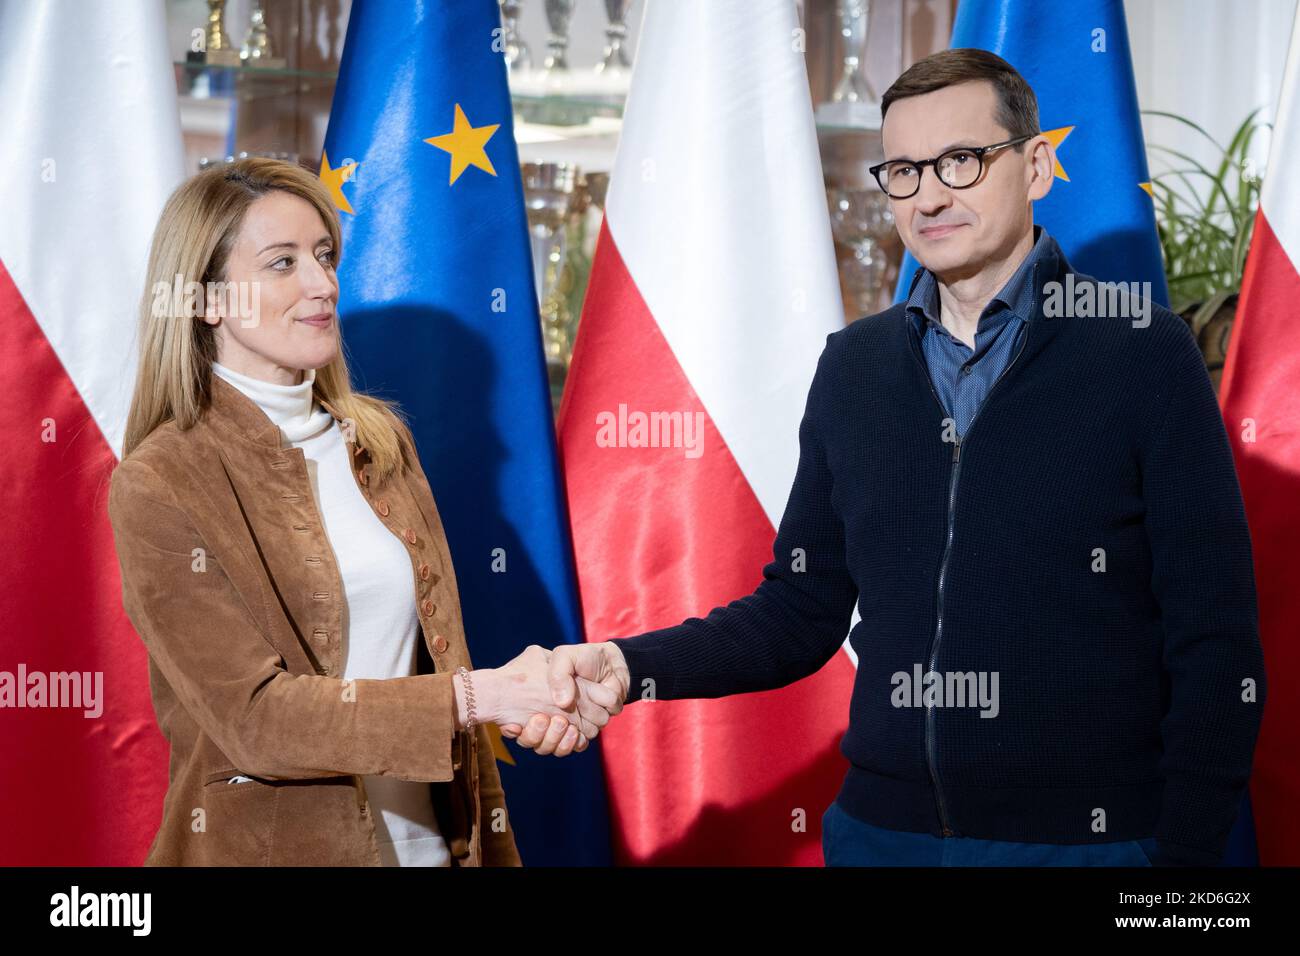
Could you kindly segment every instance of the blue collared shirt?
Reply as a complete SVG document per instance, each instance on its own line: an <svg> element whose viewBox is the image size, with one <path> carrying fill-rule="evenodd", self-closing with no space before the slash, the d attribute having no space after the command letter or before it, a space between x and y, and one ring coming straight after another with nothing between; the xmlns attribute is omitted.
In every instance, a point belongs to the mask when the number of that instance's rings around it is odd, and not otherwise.
<svg viewBox="0 0 1300 956"><path fill-rule="evenodd" d="M978 320L974 350L959 340L942 325L937 280L929 270L923 270L906 303L906 312L919 339L931 381L948 414L954 421L958 435L963 436L993 384L1012 361L1034 312L1033 268L1048 247L1048 236L1042 226L1034 225L1035 243L1015 272L988 304Z"/></svg>

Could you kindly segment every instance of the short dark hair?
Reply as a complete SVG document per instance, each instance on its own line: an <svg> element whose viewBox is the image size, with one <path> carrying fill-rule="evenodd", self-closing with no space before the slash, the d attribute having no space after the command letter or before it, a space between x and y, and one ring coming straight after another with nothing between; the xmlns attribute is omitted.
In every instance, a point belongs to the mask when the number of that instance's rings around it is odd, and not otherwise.
<svg viewBox="0 0 1300 956"><path fill-rule="evenodd" d="M1007 130L1010 138L1039 134L1039 119L1036 95L1021 74L1004 59L988 51L974 48L956 48L938 52L919 60L902 73L884 94L881 103L882 121L891 104L899 99L925 94L960 83L975 80L984 80L992 84L997 100L995 120Z"/></svg>

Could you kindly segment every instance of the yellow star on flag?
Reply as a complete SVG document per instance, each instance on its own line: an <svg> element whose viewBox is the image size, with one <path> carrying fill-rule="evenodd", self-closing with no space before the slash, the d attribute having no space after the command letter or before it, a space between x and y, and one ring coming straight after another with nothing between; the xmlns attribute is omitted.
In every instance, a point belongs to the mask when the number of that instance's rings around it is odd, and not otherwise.
<svg viewBox="0 0 1300 956"><path fill-rule="evenodd" d="M465 169L472 164L495 177L495 171L484 149L487 142L499 127L499 123L474 128L465 115L459 103L455 107L454 127L452 132L428 138L424 141L451 154L451 161L449 185L454 184Z"/></svg>
<svg viewBox="0 0 1300 956"><path fill-rule="evenodd" d="M517 763L506 747L503 736L495 723L487 723L485 726L490 737L493 753L497 760L503 761L512 766Z"/></svg>
<svg viewBox="0 0 1300 956"><path fill-rule="evenodd" d="M1042 132L1047 137L1053 148L1054 158L1054 176L1067 182L1070 181L1056 154L1061 144L1076 126L1068 126Z"/></svg>
<svg viewBox="0 0 1300 956"><path fill-rule="evenodd" d="M1149 181L1147 182L1141 182L1137 185L1149 194L1154 199L1154 195L1152 183Z"/></svg>
<svg viewBox="0 0 1300 956"><path fill-rule="evenodd" d="M343 184L349 180L360 164L351 163L335 170L330 167L327 153L323 152L319 178L328 189L337 209L354 215L354 211L342 190Z"/></svg>

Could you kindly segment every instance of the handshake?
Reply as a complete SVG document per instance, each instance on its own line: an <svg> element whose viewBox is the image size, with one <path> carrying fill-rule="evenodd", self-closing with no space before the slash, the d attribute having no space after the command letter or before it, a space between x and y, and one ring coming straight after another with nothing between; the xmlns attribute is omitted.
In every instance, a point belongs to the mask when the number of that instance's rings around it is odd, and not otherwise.
<svg viewBox="0 0 1300 956"><path fill-rule="evenodd" d="M534 644L502 667L476 670L471 673L468 687L458 674L453 677L459 726L464 726L468 716L468 690L473 689L476 722L497 724L503 735L515 740L520 746L560 757L585 750L612 716L621 712L630 686L630 674L622 653L614 643L604 642L592 644L561 645L550 651Z"/></svg>

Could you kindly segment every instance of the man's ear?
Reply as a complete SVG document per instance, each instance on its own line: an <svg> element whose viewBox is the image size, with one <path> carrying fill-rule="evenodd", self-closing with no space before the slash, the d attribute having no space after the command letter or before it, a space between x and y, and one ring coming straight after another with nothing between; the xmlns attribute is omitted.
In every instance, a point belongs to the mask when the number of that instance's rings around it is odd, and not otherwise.
<svg viewBox="0 0 1300 956"><path fill-rule="evenodd" d="M1051 143L1045 135L1040 134L1024 144L1030 160L1026 167L1026 172L1029 201L1036 201L1043 198L1050 190L1054 179L1055 155Z"/></svg>

